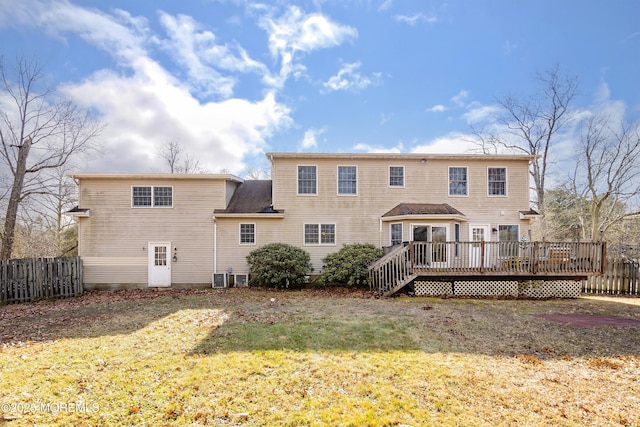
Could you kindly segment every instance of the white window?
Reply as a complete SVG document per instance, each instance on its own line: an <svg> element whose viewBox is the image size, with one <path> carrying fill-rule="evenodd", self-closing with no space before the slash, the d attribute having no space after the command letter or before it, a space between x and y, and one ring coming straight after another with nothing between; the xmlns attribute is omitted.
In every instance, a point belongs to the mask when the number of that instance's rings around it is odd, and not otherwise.
<svg viewBox="0 0 640 427"><path fill-rule="evenodd" d="M404 187L404 166L389 166L389 187Z"/></svg>
<svg viewBox="0 0 640 427"><path fill-rule="evenodd" d="M335 224L304 224L304 245L333 245L336 241L336 233Z"/></svg>
<svg viewBox="0 0 640 427"><path fill-rule="evenodd" d="M148 207L152 206L152 187L132 187L132 206L137 207Z"/></svg>
<svg viewBox="0 0 640 427"><path fill-rule="evenodd" d="M153 187L153 206L157 206L170 207L172 206L172 187Z"/></svg>
<svg viewBox="0 0 640 427"><path fill-rule="evenodd" d="M506 168L488 168L488 195L495 196L506 196L507 183L506 180Z"/></svg>
<svg viewBox="0 0 640 427"><path fill-rule="evenodd" d="M449 167L449 195L456 196L467 196L467 167Z"/></svg>
<svg viewBox="0 0 640 427"><path fill-rule="evenodd" d="M169 186L165 187L161 186L154 187L150 186L132 186L132 207L173 207L173 188Z"/></svg>
<svg viewBox="0 0 640 427"><path fill-rule="evenodd" d="M392 246L403 242L403 224L401 223L394 223L390 225L390 230L391 244Z"/></svg>
<svg viewBox="0 0 640 427"><path fill-rule="evenodd" d="M317 194L317 170L316 166L298 166L298 194L303 195L313 195Z"/></svg>
<svg viewBox="0 0 640 427"><path fill-rule="evenodd" d="M338 195L357 195L357 166L338 166Z"/></svg>
<svg viewBox="0 0 640 427"><path fill-rule="evenodd" d="M255 224L240 224L240 244L255 244Z"/></svg>

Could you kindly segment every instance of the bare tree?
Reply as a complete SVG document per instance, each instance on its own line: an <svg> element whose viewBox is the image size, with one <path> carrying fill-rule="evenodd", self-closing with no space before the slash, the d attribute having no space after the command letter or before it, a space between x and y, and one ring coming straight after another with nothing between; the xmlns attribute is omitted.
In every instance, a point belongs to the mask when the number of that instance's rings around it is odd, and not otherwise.
<svg viewBox="0 0 640 427"><path fill-rule="evenodd" d="M590 239L602 239L611 228L628 218L640 215L640 209L629 209L630 205L640 197L640 122L615 124L611 125L609 119L595 116L586 120L583 127L575 169L569 181L574 193L589 201L589 213L590 221L588 228Z"/></svg>
<svg viewBox="0 0 640 427"><path fill-rule="evenodd" d="M185 153L182 146L178 140L173 139L166 142L160 149L158 153L159 157L164 160L169 169L169 173L204 173L205 171L200 165L199 160L189 153Z"/></svg>
<svg viewBox="0 0 640 427"><path fill-rule="evenodd" d="M258 167L254 168L251 168L247 169L246 174L245 172L246 179L253 180L269 179L270 177L270 170L265 168L266 169L256 168Z"/></svg>
<svg viewBox="0 0 640 427"><path fill-rule="evenodd" d="M557 134L570 122L570 108L578 90L578 78L561 74L559 65L536 76L540 91L531 97L523 99L509 95L497 100L503 114L496 118L497 130L473 131L479 139L478 143L485 153L496 153L502 150L535 156L530 173L533 179L535 198L532 203L544 219L545 203L545 182L551 162L551 155ZM542 231L544 239L544 225Z"/></svg>
<svg viewBox="0 0 640 427"><path fill-rule="evenodd" d="M68 251L70 246L76 246L77 242L73 244L67 241L68 229L75 227L75 222L63 214L70 209L77 203L77 187L70 178L66 176L66 169L61 167L50 171L52 184L49 193L29 198L24 201L24 208L19 215L19 221L24 224L40 224L42 229L40 233L49 233L51 245L47 249L47 255L52 256L64 255ZM43 256L40 248L39 253L27 254L27 256Z"/></svg>
<svg viewBox="0 0 640 427"><path fill-rule="evenodd" d="M68 100L59 98L53 88L41 88L44 78L44 69L37 62L20 59L16 60L15 67L9 70L0 57L0 96L1 100L0 117L0 159L8 169L8 184L9 188L0 259L7 259L11 257L14 241L14 236L20 205L26 199L35 195L49 194L56 183L48 172L64 165L74 155L86 150L91 147L102 128L87 112Z"/></svg>

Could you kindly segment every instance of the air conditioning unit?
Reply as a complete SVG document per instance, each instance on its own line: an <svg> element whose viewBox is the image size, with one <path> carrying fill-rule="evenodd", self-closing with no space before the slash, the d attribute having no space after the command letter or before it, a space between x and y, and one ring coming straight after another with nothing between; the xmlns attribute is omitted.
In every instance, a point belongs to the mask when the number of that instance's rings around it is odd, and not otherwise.
<svg viewBox="0 0 640 427"><path fill-rule="evenodd" d="M212 279L212 287L215 288L226 288L227 286L227 274L225 273L214 273Z"/></svg>
<svg viewBox="0 0 640 427"><path fill-rule="evenodd" d="M237 287L247 287L248 285L248 274L235 274L234 277L234 286Z"/></svg>

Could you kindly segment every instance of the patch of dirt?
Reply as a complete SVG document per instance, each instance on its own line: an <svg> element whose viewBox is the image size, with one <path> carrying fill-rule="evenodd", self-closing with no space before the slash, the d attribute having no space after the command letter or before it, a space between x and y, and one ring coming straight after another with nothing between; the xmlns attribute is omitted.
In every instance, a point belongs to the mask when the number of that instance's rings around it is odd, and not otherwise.
<svg viewBox="0 0 640 427"><path fill-rule="evenodd" d="M565 315L540 315L539 318L554 322L567 324L573 326L585 328L592 327L608 326L619 327L624 327L629 326L636 327L640 327L640 321L631 319L613 316L584 315L574 314L567 314Z"/></svg>

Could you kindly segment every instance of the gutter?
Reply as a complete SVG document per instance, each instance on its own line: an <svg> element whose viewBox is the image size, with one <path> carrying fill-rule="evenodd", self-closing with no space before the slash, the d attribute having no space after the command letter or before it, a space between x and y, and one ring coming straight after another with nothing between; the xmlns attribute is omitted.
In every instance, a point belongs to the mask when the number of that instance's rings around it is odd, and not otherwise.
<svg viewBox="0 0 640 427"><path fill-rule="evenodd" d="M217 273L217 222L216 215L212 217L214 224L214 228L213 247L213 274Z"/></svg>

